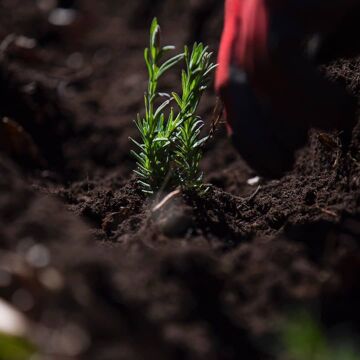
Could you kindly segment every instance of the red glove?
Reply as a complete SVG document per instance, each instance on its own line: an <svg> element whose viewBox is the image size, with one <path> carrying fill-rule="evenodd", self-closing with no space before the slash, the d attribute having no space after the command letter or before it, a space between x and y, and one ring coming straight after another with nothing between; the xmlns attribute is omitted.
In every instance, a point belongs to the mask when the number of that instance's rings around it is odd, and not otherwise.
<svg viewBox="0 0 360 360"><path fill-rule="evenodd" d="M263 175L277 176L292 167L294 151L305 144L309 127L313 126L324 129L335 129L352 128L354 121L354 101L342 88L327 81L317 70L310 60L316 56L317 45L323 36L337 28L356 0L334 0L329 5L329 0L226 0L225 11L225 24L220 47L218 61L219 65L216 76L216 89L224 101L230 133L233 137L236 147L253 168ZM302 45L307 42L307 49Z"/></svg>

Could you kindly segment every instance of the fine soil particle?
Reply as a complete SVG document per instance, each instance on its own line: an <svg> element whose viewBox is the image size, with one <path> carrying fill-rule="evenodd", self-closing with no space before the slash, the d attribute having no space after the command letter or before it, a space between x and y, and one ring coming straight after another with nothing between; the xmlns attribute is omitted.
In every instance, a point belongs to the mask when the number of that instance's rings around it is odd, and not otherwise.
<svg viewBox="0 0 360 360"><path fill-rule="evenodd" d="M204 40L216 53L222 21L222 2L184 1L126 1L90 1L58 2L69 11L66 26L57 24L52 1L26 2L20 6L11 1L0 2L0 33L3 43L0 64L0 223L0 296L23 312L34 325L32 339L43 353L58 359L275 359L272 344L280 322L294 309L305 306L313 311L326 330L344 324L352 331L360 331L360 283L357 275L360 270L360 125L354 129L351 145L346 148L335 134L312 133L307 147L299 152L294 169L279 180L262 179L253 186L247 182L256 175L235 152L222 128L207 147L202 165L209 187L205 195L187 193L172 199L156 213L152 208L160 199L145 198L131 173L135 163L128 153L131 147L128 137L137 135L132 120L143 111L142 97L147 81L142 55L147 39L147 29L153 15L159 15L164 41L182 46L185 41ZM360 61L356 59L339 61L324 68L330 78L344 83L356 97L360 93ZM210 90L200 106L205 122L209 122L216 99ZM179 78L171 76L164 81L164 88L176 89Z"/></svg>

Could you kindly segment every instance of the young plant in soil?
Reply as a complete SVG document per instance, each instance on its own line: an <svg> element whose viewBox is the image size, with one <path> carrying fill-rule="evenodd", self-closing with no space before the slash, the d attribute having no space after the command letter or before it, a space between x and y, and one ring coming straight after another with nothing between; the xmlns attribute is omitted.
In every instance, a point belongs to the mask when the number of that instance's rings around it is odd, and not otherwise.
<svg viewBox="0 0 360 360"><path fill-rule="evenodd" d="M139 183L145 193L152 194L159 189L170 170L171 155L170 152L170 146L172 142L175 130L179 127L179 119L174 119L174 112L171 110L165 121L164 109L169 105L171 99L168 94L162 94L158 92L158 84L160 77L176 64L183 58L183 54L177 55L160 64L160 62L166 52L174 49L173 45L162 47L160 43L160 27L155 18L151 24L150 33L150 47L145 49L144 56L149 76L148 87L147 91L144 96L145 106L145 114L143 118L138 114L137 119L135 123L141 135L141 143L131 139L139 148L139 152L131 151L137 160L137 170L134 171L139 177ZM155 102L161 96L167 98L162 104L156 107Z"/></svg>
<svg viewBox="0 0 360 360"><path fill-rule="evenodd" d="M202 44L194 44L192 51L185 47L184 52L162 62L163 56L170 50L174 50L173 46L162 47L160 43L160 27L155 17L151 25L150 32L150 47L145 49L144 56L149 77L147 92L144 97L145 103L145 113L143 117L138 114L135 123L140 133L141 142L131 139L140 150L132 152L137 161L137 168L135 172L139 178L138 182L145 193L152 194L167 187L202 190L202 176L199 170L199 164L202 154L202 145L209 137L200 138L200 132L204 122L196 114L201 97L207 86L209 76L215 67L210 61L211 55ZM168 71L185 58L185 68L182 72L182 89L180 95L174 92L172 94L160 93L158 89L160 78ZM178 108L168 107L174 99ZM167 99L158 105L160 98Z"/></svg>
<svg viewBox="0 0 360 360"><path fill-rule="evenodd" d="M180 109L178 116L181 125L176 135L176 150L174 155L177 166L178 184L185 189L200 189L202 186L202 175L199 170L199 164L202 157L202 145L207 141L209 136L200 138L200 133L204 123L197 114L198 106L202 96L202 93L206 90L209 76L216 66L211 61L211 53L207 52L208 48L200 44L195 43L191 52L185 45L184 56L186 66L182 73L182 93L181 97L177 94L173 92L172 94Z"/></svg>

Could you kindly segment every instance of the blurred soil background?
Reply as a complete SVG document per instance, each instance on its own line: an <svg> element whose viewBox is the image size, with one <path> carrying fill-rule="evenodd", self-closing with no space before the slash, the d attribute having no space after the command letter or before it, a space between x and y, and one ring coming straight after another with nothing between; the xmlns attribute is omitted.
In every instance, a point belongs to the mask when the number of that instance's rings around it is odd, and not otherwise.
<svg viewBox="0 0 360 360"><path fill-rule="evenodd" d="M350 359L352 345L357 343L360 327L360 154L360 128L356 126L349 150L343 151L336 134L312 134L307 148L300 152L294 170L279 180L254 180L255 174L236 153L222 128L207 148L202 165L206 181L212 185L205 197L191 194L174 199L158 212L152 212L154 199L146 199L138 188L132 172L136 164L129 154L131 147L128 136L137 136L133 120L143 109L143 94L148 81L142 53L148 41L148 27L155 14L162 27L162 42L176 45L178 49L195 41L204 41L216 55L222 26L223 3L219 0L131 0L113 1L0 0L0 360L45 359L96 359L100 360L143 359L295 359L330 359L317 354L336 354L336 343L348 353L337 358ZM344 59L323 68L331 78L342 83L357 97L360 93L360 59ZM201 114L208 127L217 98L210 88L201 105ZM180 77L176 71L162 82L163 89L177 89ZM296 323L304 326L294 330L293 314L305 313Z"/></svg>

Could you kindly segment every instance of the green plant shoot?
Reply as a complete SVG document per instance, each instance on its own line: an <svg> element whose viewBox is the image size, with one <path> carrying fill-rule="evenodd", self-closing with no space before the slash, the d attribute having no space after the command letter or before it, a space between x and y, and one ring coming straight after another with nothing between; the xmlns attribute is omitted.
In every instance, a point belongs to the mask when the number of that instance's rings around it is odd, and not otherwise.
<svg viewBox="0 0 360 360"><path fill-rule="evenodd" d="M183 54L176 55L159 65L165 53L175 48L172 46L161 47L161 32L156 17L151 24L150 33L150 47L145 49L144 56L149 76L148 87L147 91L144 96L145 106L145 114L143 118L138 115L135 122L141 136L142 144L132 139L139 149L139 152L131 151L137 161L137 168L136 173L139 177L139 183L145 193L152 194L159 189L170 170L170 148L171 138L178 125L172 110L166 120L164 111L171 101L170 95L158 93L158 84L160 77L176 64L183 58ZM162 104L156 107L155 102L161 96L168 98Z"/></svg>
<svg viewBox="0 0 360 360"><path fill-rule="evenodd" d="M208 139L208 135L200 139L200 133L204 124L200 117L196 115L202 95L208 84L209 76L216 66L215 64L211 63L211 59L212 53L208 53L208 48L200 44L195 43L191 52L187 47L185 47L184 56L186 67L182 72L182 93L181 97L175 93L172 94L176 101L180 109L179 117L182 121L177 135L177 139L175 158L178 168L178 174L180 185L186 189L199 189L202 185L202 175L199 169L199 165L202 155L202 145Z"/></svg>
<svg viewBox="0 0 360 360"><path fill-rule="evenodd" d="M171 46L161 47L160 27L155 17L151 25L150 32L150 47L145 49L144 56L149 76L148 87L144 97L145 105L145 113L142 118L139 114L135 123L140 133L141 143L131 138L140 151L131 151L137 161L137 168L134 172L140 177L138 181L144 193L152 194L161 189L165 183L185 189L200 189L202 185L202 175L198 169L202 154L202 145L208 137L200 138L200 132L204 122L196 114L201 97L206 88L210 74L216 66L210 62L211 55L202 44L194 44L192 51L185 47L184 53L179 54L161 63L165 53L175 48ZM185 68L182 72L182 89L181 96L174 92L170 95L165 93L159 93L159 80L162 75L183 59L185 59ZM178 106L176 113L172 107L168 110L170 103L174 98ZM160 97L167 99L157 106Z"/></svg>

